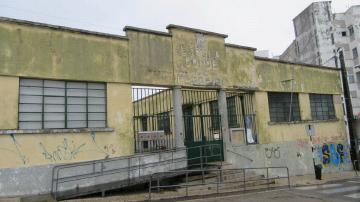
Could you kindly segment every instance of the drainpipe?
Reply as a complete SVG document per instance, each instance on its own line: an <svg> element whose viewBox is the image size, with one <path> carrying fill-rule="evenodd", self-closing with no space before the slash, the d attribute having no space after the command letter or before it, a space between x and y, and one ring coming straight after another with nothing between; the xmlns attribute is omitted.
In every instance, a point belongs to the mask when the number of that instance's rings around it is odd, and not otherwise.
<svg viewBox="0 0 360 202"><path fill-rule="evenodd" d="M353 114L349 88L348 83L344 57L343 52L341 49L339 52L340 67L341 69L341 74L343 82L343 86L345 102L345 105L347 113L347 120L349 129L350 143L350 152L352 161L357 160L359 161L357 139L354 133L353 126ZM359 167L357 167L353 169L357 169Z"/></svg>

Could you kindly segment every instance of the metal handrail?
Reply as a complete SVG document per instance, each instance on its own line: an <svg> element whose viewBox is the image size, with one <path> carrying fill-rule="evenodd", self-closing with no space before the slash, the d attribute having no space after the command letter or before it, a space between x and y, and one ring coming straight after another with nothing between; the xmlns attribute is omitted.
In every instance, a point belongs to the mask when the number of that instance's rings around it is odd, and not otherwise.
<svg viewBox="0 0 360 202"><path fill-rule="evenodd" d="M54 166L52 173L52 178L51 193L54 198L57 199L58 190L59 184L85 179L89 179L101 176L120 173L127 173L127 179L130 183L131 180L135 178L141 177L141 170L157 166L160 164L164 164L167 165L187 161L195 160L200 158L200 163L192 164L190 166L199 165L202 169L207 162L208 158L215 157L223 157L223 152L220 144L210 144L208 145L203 145L192 147L177 149L170 150L166 152L171 152L171 159L161 161L151 162L152 163L141 164L140 159L147 156L151 156L159 154L159 160L160 160L160 156L164 151L153 153L146 154L142 155L136 155L132 156L120 157L110 159L92 160L94 161L83 162L61 165ZM93 166L92 172L76 175L72 175L63 177L59 177L59 173L64 170L67 169L81 168L81 166ZM187 151L199 148L200 152L200 156L192 158L183 157L174 159L174 153L180 151ZM108 170L104 170L104 163L112 162L124 160L128 162L127 166L121 167L117 167L113 169ZM203 155L202 149L206 148L210 148L210 151L218 147L221 149L218 155L215 155L211 152L210 155ZM139 170L138 176L131 176L131 173L136 170ZM136 160L138 161L136 165L131 165L132 160ZM100 167L100 171L97 171L96 167Z"/></svg>
<svg viewBox="0 0 360 202"><path fill-rule="evenodd" d="M267 187L268 191L270 188L269 184L269 180L287 178L287 185L290 190L291 187L290 182L289 171L288 167L278 166L280 167L264 167L250 168L228 169L194 169L190 170L172 171L168 171L159 173L151 174L149 178L148 200L151 201L152 199L152 190L155 189L159 192L161 188L172 188L176 187L181 188L185 187L186 197L190 196L189 195L189 187L197 186L202 185L211 185L216 184L216 193L219 194L219 185L228 184L242 183L244 193L246 190L246 182L259 181L267 181ZM216 173L216 182L209 182L205 183L203 179L201 183L193 184L189 184L188 179L189 173L200 172L204 173L204 171L208 172L212 171ZM159 178L160 174L171 173L180 173L185 174L185 184L160 185L160 181ZM240 180L228 182L223 181L223 171L242 171L243 175L243 180ZM266 178L262 179L250 179L246 180L246 170L266 170ZM269 177L269 169L286 169L287 176ZM157 183L155 186L151 183L156 179ZM154 176L156 175L158 176L155 179ZM204 175L202 178L204 179Z"/></svg>

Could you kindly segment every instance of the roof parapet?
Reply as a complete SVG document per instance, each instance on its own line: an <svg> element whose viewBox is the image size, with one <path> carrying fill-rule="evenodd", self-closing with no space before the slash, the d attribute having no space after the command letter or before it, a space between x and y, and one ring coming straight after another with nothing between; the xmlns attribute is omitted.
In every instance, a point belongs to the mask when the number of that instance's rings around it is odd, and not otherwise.
<svg viewBox="0 0 360 202"><path fill-rule="evenodd" d="M225 47L226 46L234 48L244 49L252 51L256 51L258 49L256 48L245 46L235 44L225 43Z"/></svg>
<svg viewBox="0 0 360 202"><path fill-rule="evenodd" d="M212 35L224 38L226 38L229 36L227 35L214 32L212 32L204 30L194 28L182 26L173 24L169 24L166 28L167 29L173 29L171 28L186 30L199 33L208 35Z"/></svg>
<svg viewBox="0 0 360 202"><path fill-rule="evenodd" d="M129 31L133 31L142 32L146 33L159 35L166 36L172 36L171 34L167 32L163 32L154 30L141 28L130 26L125 26L123 29L124 32Z"/></svg>
<svg viewBox="0 0 360 202"><path fill-rule="evenodd" d="M93 31L86 30L82 29L74 28L49 24L36 22L24 20L10 18L4 17L0 17L0 22L8 22L25 25L31 26L35 26L47 28L55 30L68 31L68 32L84 34L97 36L102 37L110 38L123 39L127 40L129 39L125 36L118 35L112 34L104 33Z"/></svg>

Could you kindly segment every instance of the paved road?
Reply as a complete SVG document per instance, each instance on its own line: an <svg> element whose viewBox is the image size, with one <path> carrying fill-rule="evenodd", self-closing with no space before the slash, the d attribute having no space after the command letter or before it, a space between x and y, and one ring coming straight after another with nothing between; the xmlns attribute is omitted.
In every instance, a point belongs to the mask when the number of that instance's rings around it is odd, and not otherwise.
<svg viewBox="0 0 360 202"><path fill-rule="evenodd" d="M211 198L192 200L190 201L197 202L221 202L225 201L230 202L256 202L260 201L273 202L285 202L289 201L294 202L336 202L340 201L359 202L360 200L360 178L354 178L346 180L339 181L322 185L308 186L293 188L290 190L281 190L265 192L258 193L244 194Z"/></svg>

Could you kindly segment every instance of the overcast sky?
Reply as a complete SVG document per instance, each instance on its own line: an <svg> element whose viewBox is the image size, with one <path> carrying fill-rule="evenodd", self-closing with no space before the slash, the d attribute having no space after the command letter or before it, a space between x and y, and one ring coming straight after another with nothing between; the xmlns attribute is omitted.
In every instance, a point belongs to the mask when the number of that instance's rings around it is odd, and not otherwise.
<svg viewBox="0 0 360 202"><path fill-rule="evenodd" d="M294 38L292 19L310 4L314 0L126 0L13 0L0 0L0 16L46 23L90 30L121 35L125 35L122 30L125 25L129 25L134 26L162 31L166 31L166 25L171 24L175 24L208 30L229 35L225 42L255 47L259 50L270 50L274 55L281 54L291 42ZM360 0L332 0L332 12L344 12L352 5L360 5Z"/></svg>

